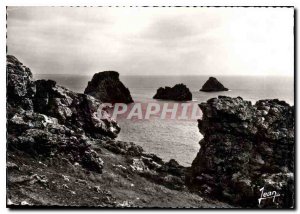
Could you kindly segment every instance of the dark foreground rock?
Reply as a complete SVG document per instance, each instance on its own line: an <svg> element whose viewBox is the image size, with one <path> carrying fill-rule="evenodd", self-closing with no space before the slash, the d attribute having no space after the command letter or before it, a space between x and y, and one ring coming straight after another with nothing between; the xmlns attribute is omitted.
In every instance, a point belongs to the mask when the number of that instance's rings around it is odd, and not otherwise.
<svg viewBox="0 0 300 214"><path fill-rule="evenodd" d="M200 142L201 148L195 160L193 161L190 174L187 179L191 189L200 191L204 194L219 198L225 199L231 203L245 207L272 207L289 208L294 207L295 200L294 179L294 159L295 155L294 128L294 108L283 101L275 100L261 100L253 105L239 97L235 98L220 96L199 105L203 113L203 118L199 122L199 130L204 137ZM257 199L261 198L261 188L264 188L263 192L270 192L274 195L274 191L281 196L275 197L273 203L273 197L261 200L260 205Z"/></svg>
<svg viewBox="0 0 300 214"><path fill-rule="evenodd" d="M20 62L14 56L8 55L7 58L7 68L6 66L7 72L7 102L14 107L20 107L26 110L32 110L33 106L32 99L35 93L35 84L33 80L32 79L32 74L29 68L25 66Z"/></svg>
<svg viewBox="0 0 300 214"><path fill-rule="evenodd" d="M97 143L101 145L105 148L117 154L126 155L126 163L130 166L126 168L128 169L123 168L123 171L132 171L138 174L148 180L155 183L162 185L171 189L178 190L186 190L185 181L185 176L186 168L180 165L173 158L169 162L165 162L160 158L153 154L148 154L143 151L142 147L136 145L131 142L115 141L101 141Z"/></svg>
<svg viewBox="0 0 300 214"><path fill-rule="evenodd" d="M115 71L105 71L103 72L95 73L91 81L88 82L88 85L85 90L84 93L92 96L104 103L132 103L133 101L129 89L125 87L123 83L119 80L119 73Z"/></svg>
<svg viewBox="0 0 300 214"><path fill-rule="evenodd" d="M103 110L98 112L102 103L98 100L88 95L75 93L61 86L57 85L55 81L51 80L38 80L35 82L36 86L36 93L34 99L34 111L57 118L60 123L72 128L78 133L84 133L90 136L95 137L109 136L110 137L115 138L120 131L118 124L114 120L110 119L107 112Z"/></svg>
<svg viewBox="0 0 300 214"><path fill-rule="evenodd" d="M157 91L153 98L156 99L170 100L179 101L188 101L192 100L192 94L185 84L177 84L173 87L166 87L164 88L160 87Z"/></svg>
<svg viewBox="0 0 300 214"><path fill-rule="evenodd" d="M205 83L200 90L200 91L209 92L226 91L228 91L228 88L224 87L222 83L221 83L214 77L209 77L209 78Z"/></svg>
<svg viewBox="0 0 300 214"><path fill-rule="evenodd" d="M90 96L74 93L60 86L57 86L55 82L50 80L43 80L33 81L30 69L24 66L14 56L7 56L7 146L9 151L21 150L34 157L43 159L53 157L65 157L73 163L77 163L88 169L101 173L103 166L102 160L96 152L91 149L88 140L88 136L103 138L112 138L116 137L120 129L116 122L107 117L99 118L96 114L101 114L105 115L105 111L98 112L98 107L100 103Z"/></svg>
<svg viewBox="0 0 300 214"><path fill-rule="evenodd" d="M98 111L98 107L103 103L89 95L75 93L61 86L57 85L55 81L49 80L43 80L33 81L30 69L24 66L14 56L7 56L7 187L7 206L12 207L28 206L107 207L199 207L207 208L222 207L231 207L227 204L202 198L198 195L189 192L185 184L185 176L186 168L178 164L174 159L166 163L155 155L145 153L142 148L133 143L114 140L120 130L118 124L108 116L104 110Z"/></svg>

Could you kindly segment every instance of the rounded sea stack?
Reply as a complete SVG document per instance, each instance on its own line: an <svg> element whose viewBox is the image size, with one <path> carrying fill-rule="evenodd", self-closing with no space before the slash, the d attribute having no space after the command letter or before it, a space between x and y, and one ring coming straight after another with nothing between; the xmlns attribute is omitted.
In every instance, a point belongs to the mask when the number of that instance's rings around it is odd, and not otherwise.
<svg viewBox="0 0 300 214"><path fill-rule="evenodd" d="M156 99L170 100L179 101L188 101L192 100L192 94L187 86L183 84L177 84L173 87L166 87L164 88L160 87L157 91L153 98Z"/></svg>

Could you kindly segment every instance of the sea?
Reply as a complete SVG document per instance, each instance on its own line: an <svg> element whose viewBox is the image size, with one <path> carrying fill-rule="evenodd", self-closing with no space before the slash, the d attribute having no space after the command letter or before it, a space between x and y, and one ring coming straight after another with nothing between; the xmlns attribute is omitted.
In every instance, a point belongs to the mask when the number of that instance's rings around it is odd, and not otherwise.
<svg viewBox="0 0 300 214"><path fill-rule="evenodd" d="M214 76L225 86L231 90L223 92L203 92L199 91L202 86L210 76L123 76L120 73L120 79L124 84L130 90L133 100L140 103L157 103L161 104L168 103L173 104L176 102L170 101L159 101L152 98L159 87L172 86L178 83L186 84L192 93L193 97L191 104L197 104L207 101L208 99L222 95L233 97L241 96L244 100L248 100L254 103L258 100L263 99L278 99L283 100L294 106L294 78L289 76ZM121 131L117 139L124 141L132 142L143 147L146 152L156 154L165 161L169 161L170 159L174 159L184 166L190 166L200 149L199 141L203 138L198 129L198 123L196 119L182 120L176 118L171 120L163 120L159 117L155 117L148 120L129 120L125 118L116 119L121 128ZM83 93L85 88L92 77L88 75L44 74L34 74L34 79L50 79L55 80L58 84L78 93Z"/></svg>

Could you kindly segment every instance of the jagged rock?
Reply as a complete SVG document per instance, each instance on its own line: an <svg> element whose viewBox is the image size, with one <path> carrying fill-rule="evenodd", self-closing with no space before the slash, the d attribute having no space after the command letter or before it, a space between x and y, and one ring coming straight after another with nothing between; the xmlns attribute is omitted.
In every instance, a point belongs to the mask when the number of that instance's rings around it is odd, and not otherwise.
<svg viewBox="0 0 300 214"><path fill-rule="evenodd" d="M73 163L78 162L84 167L93 171L101 172L103 167L103 162L97 153L90 148L89 141L86 136L102 138L115 138L120 130L118 124L108 116L104 110L99 111L101 102L88 95L78 94L73 92L63 87L56 85L56 82L51 80L43 80L33 81L30 69L24 66L14 56L7 56L7 144L9 150L13 150L18 149L25 152L34 157L51 158L64 156Z"/></svg>
<svg viewBox="0 0 300 214"><path fill-rule="evenodd" d="M224 91L228 91L228 88L225 88L222 83L221 83L214 77L209 77L209 78L205 83L200 90L200 91L209 92Z"/></svg>
<svg viewBox="0 0 300 214"><path fill-rule="evenodd" d="M33 108L32 97L34 96L35 92L35 84L33 80L32 79L32 74L29 68L28 68L21 63L16 57L9 55L7 55L6 67L7 77L7 102L11 105L15 107L20 107L26 110L32 110Z"/></svg>
<svg viewBox="0 0 300 214"><path fill-rule="evenodd" d="M185 174L186 168L180 165L172 158L169 162L163 162L160 158L155 155L151 154L142 154L142 156L134 157L128 156L127 162L129 163L131 170L146 178L147 179L159 184L163 185L171 189L181 190L185 188Z"/></svg>
<svg viewBox="0 0 300 214"><path fill-rule="evenodd" d="M66 126L75 127L82 130L86 133L94 137L108 136L114 138L116 137L120 130L118 124L108 116L107 112L100 108L102 103L88 95L75 93L63 87L56 85L56 82L51 80L37 80L36 83L36 94L34 100L34 105L35 111L57 118L61 124L65 124ZM101 113L99 110L101 109Z"/></svg>
<svg viewBox="0 0 300 214"><path fill-rule="evenodd" d="M162 165L160 169L159 170L159 171L164 172L166 172L176 176L184 176L185 170L185 168L183 166L179 165L179 164L176 160L172 159L170 161Z"/></svg>
<svg viewBox="0 0 300 214"><path fill-rule="evenodd" d="M138 171L141 172L149 170L147 166L144 163L142 159L136 158L129 158L128 161L132 170L134 171Z"/></svg>
<svg viewBox="0 0 300 214"><path fill-rule="evenodd" d="M145 164L150 170L154 170L156 171L160 169L164 163L161 158L160 158L154 154L142 154L142 159Z"/></svg>
<svg viewBox="0 0 300 214"><path fill-rule="evenodd" d="M192 100L192 94L185 84L177 84L176 85L171 88L172 87L166 87L164 88L160 87L157 91L153 98L156 99L172 100L177 101L188 101Z"/></svg>
<svg viewBox="0 0 300 214"><path fill-rule="evenodd" d="M232 203L248 207L258 207L258 199L260 196L260 188L264 187L271 191L277 191L280 195L281 199L276 199L276 203L267 203L268 206L289 208L293 206L294 201L289 199L294 196L293 176L294 170L294 108L284 102L276 99L272 100L260 100L253 105L248 101L244 101L241 97L233 98L223 96L219 96L199 105L203 113L203 118L199 122L199 129L204 137L200 142L201 148L192 164L191 172L187 179L190 187L215 197L226 199ZM279 174L282 176L274 176Z"/></svg>
<svg viewBox="0 0 300 214"><path fill-rule="evenodd" d="M142 194L147 199L142 199L142 204L154 199L157 195L166 194L171 197L183 199L187 206L202 207L195 199L195 195L187 192L170 191L170 189L180 190L185 189L183 168L174 159L165 164L158 156L151 154L145 154L142 148L132 143L112 140L120 130L116 122L109 118L105 111L97 111L102 102L88 95L75 93L63 87L57 85L55 81L45 80L32 81L30 71L15 58L8 56L7 74L9 89L7 96L7 188L7 206L13 207L22 205L43 206L79 206L114 207L118 206L117 201L123 200L126 207L130 204L125 199L132 195L128 188L128 183L137 194ZM121 192L126 193L117 199L107 189L120 188ZM102 172L104 164L102 157L106 163L107 171L102 175L96 174ZM133 206L137 206L140 199L133 200ZM164 204L159 197L158 202L151 206ZM163 185L169 188L168 192L158 185ZM170 205L178 206L177 199ZM114 154L106 150L113 151L122 155ZM91 190L94 185L97 194ZM144 176L142 180L137 180L140 176ZM208 206L215 206L215 204L208 204ZM105 117L100 118L99 114ZM101 141L101 145L96 143Z"/></svg>
<svg viewBox="0 0 300 214"><path fill-rule="evenodd" d="M104 163L103 161L95 151L90 149L87 149L82 156L81 160L78 160L81 162L82 166L92 171L98 172L101 173L103 168Z"/></svg>
<svg viewBox="0 0 300 214"><path fill-rule="evenodd" d="M158 184L166 186L168 188L178 190L183 190L185 187L185 181L182 177L173 175L172 174L164 173L158 171L148 170L144 170L146 171L141 171L139 174L149 180Z"/></svg>
<svg viewBox="0 0 300 214"><path fill-rule="evenodd" d="M143 152L143 150L141 146L136 145L132 142L117 141L113 140L108 140L110 141L102 141L100 142L103 147L117 154L124 154L132 156L141 156Z"/></svg>
<svg viewBox="0 0 300 214"><path fill-rule="evenodd" d="M20 136L16 137L10 134L8 136L8 149L13 150L18 149L27 153L33 157L47 158L56 157L66 157L72 163L80 163L83 167L96 172L101 173L103 166L103 162L99 156L95 151L90 148L90 144L83 138L81 136L75 137L76 135L69 136L70 131L65 127L66 133L53 134L53 132L50 132L48 128L54 129L54 126L49 126L43 129L29 129L23 132ZM62 128L58 126L60 130Z"/></svg>
<svg viewBox="0 0 300 214"><path fill-rule="evenodd" d="M92 96L104 103L132 103L133 101L129 89L125 87L123 83L119 80L119 73L115 71L102 71L104 72L95 73L91 81L89 81L84 93Z"/></svg>
<svg viewBox="0 0 300 214"><path fill-rule="evenodd" d="M102 103L90 96L73 92L63 87L56 85L56 82L51 80L43 80L33 81L31 71L14 57L7 55L7 111L9 123L13 124L22 129L31 128L26 126L30 126L33 124L23 120L22 115L28 117L23 114L29 114L28 110L43 114L58 119L58 122L78 132L81 130L94 137L98 137L100 138L104 136L115 138L119 132L120 129L117 123L109 117L106 111L100 108ZM38 117L34 116L34 123L39 121Z"/></svg>

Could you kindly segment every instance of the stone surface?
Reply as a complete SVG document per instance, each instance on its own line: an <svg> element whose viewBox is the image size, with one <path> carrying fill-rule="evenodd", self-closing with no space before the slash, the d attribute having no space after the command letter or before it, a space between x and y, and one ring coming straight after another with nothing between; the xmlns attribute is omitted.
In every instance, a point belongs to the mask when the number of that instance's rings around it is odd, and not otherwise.
<svg viewBox="0 0 300 214"><path fill-rule="evenodd" d="M293 184L294 162L294 124L294 108L283 101L275 100L261 100L252 105L251 102L243 100L241 97L233 98L223 96L219 96L199 105L203 113L203 117L199 122L199 130L204 137L200 142L201 149L192 164L191 172L187 179L191 188L199 190L204 194L219 198L226 199L232 203L246 207L282 207L289 208L294 206L294 188ZM263 187L268 191L277 191L280 195L273 204L272 199L265 200L258 206L258 200L260 193L259 189Z"/></svg>
<svg viewBox="0 0 300 214"><path fill-rule="evenodd" d="M105 71L94 74L94 75L91 81L89 81L84 93L92 96L104 103L132 103L133 101L129 89L125 87L123 83L120 81L119 77L119 73L115 71Z"/></svg>
<svg viewBox="0 0 300 214"><path fill-rule="evenodd" d="M58 124L56 118L51 118L41 114L36 113L28 114L17 114L22 119L23 123L16 122L12 119L8 121L8 131L7 140L8 150L14 150L16 149L24 151L34 158L38 158L45 159L53 157L61 157L59 158L67 157L71 163L79 163L86 168L101 173L103 166L103 162L97 153L91 149L86 137L76 133L72 130L63 125Z"/></svg>
<svg viewBox="0 0 300 214"><path fill-rule="evenodd" d="M228 91L228 88L224 87L222 83L221 83L214 77L209 77L209 78L205 83L200 90L200 91L209 92L226 91Z"/></svg>
<svg viewBox="0 0 300 214"><path fill-rule="evenodd" d="M87 134L93 137L101 138L101 136L108 136L114 138L116 137L120 130L118 124L108 116L107 112L100 108L102 103L98 100L88 95L75 93L61 86L57 85L55 81L49 80L36 80L36 94L34 98L34 105L35 111L40 113L54 117L58 119L60 123L70 127L77 130L78 133L83 131Z"/></svg>
<svg viewBox="0 0 300 214"><path fill-rule="evenodd" d="M148 154L143 151L142 147L136 145L131 142L127 142L111 140L112 141L101 141L97 142L105 148L117 154L126 156L127 160L126 162L130 165L129 169L150 181L167 187L171 189L182 190L186 188L185 183L185 178L186 168L178 164L179 163L172 158L169 162L165 162L160 158L153 154ZM122 171L128 171L125 166L118 165L120 166L114 166L122 169Z"/></svg>
<svg viewBox="0 0 300 214"><path fill-rule="evenodd" d="M120 175L126 178L130 177L141 176L138 180L142 184L146 182L162 185L170 189L180 190L185 188L184 178L185 168L181 166L173 159L166 163L155 155L144 153L143 149L133 143L114 140L120 130L118 124L108 116L104 110L98 110L103 102L89 95L75 93L57 84L52 80L41 80L33 81L31 71L14 57L8 55L7 62L7 77L10 91L7 95L7 154L9 158L7 169L14 173L8 173L8 183L14 191L22 191L22 185L29 186L32 192L43 191L33 186L38 185L44 188L61 189L59 194L68 194L77 195L81 193L75 190L79 185L73 183L73 177L64 175L72 171L72 173L80 171L79 175L88 180L85 176L90 176L92 172L103 175L106 186L111 181L116 182L113 178L103 174L104 165L109 168L113 161L114 170L119 170ZM53 178L53 172L59 174L58 170L63 170L62 178L63 182L60 186L55 183L59 178L55 177L54 182L49 182L48 175ZM14 195L9 193L14 202L29 198L31 203L35 204L35 200L30 197L24 198L18 198L19 193ZM103 150L112 152L117 155L100 156ZM104 163L103 159L110 157L108 163ZM48 171L48 167L54 167L54 171ZM47 171L47 176L39 174ZM30 165L22 164L26 160ZM102 203L111 203L102 199ZM125 187L121 182L118 187ZM126 159L122 162L118 162L119 159ZM25 167L30 173L24 172ZM38 196L45 197L46 193ZM110 172L112 176L116 172ZM45 166L45 170L40 169ZM135 185L131 183L131 188ZM63 200L64 204L68 202Z"/></svg>
<svg viewBox="0 0 300 214"><path fill-rule="evenodd" d="M7 55L6 69L7 75L7 102L9 102L12 106L16 107L20 107L26 110L33 110L33 106L32 99L35 93L35 84L32 78L32 74L30 69L22 64L16 57L9 55Z"/></svg>
<svg viewBox="0 0 300 214"><path fill-rule="evenodd" d="M109 117L107 113L103 110L99 110L101 102L88 95L75 93L63 87L56 85L56 82L51 80L41 80L33 81L31 71L13 56L7 56L7 141L8 149L13 151L18 150L24 151L33 157L38 158L66 157L73 163L80 163L84 168L101 173L103 166L103 162L97 153L90 148L89 137L96 137L100 139L109 139L117 137L120 129L117 123Z"/></svg>
<svg viewBox="0 0 300 214"><path fill-rule="evenodd" d="M117 154L124 154L134 156L141 156L141 155L143 152L143 150L141 146L136 145L132 142L128 142L112 140L107 140L109 141L101 141L101 145L105 148Z"/></svg>
<svg viewBox="0 0 300 214"><path fill-rule="evenodd" d="M179 101L188 101L192 100L192 94L185 84L177 84L176 85L171 88L172 87L166 87L164 88L160 87L157 91L153 98L156 99L170 100Z"/></svg>

